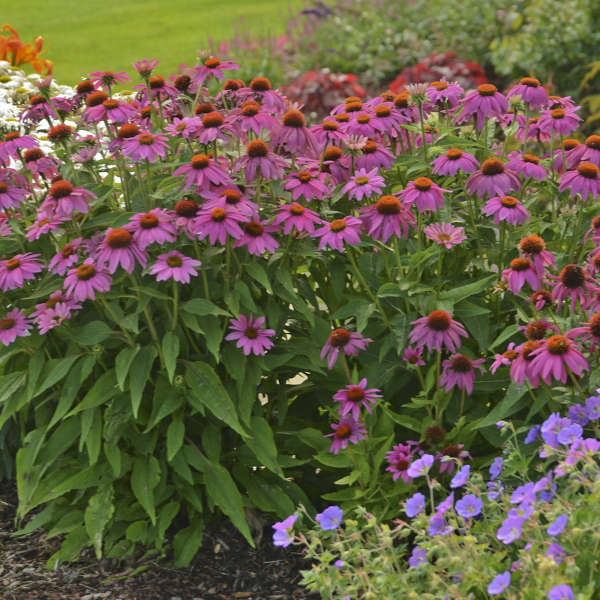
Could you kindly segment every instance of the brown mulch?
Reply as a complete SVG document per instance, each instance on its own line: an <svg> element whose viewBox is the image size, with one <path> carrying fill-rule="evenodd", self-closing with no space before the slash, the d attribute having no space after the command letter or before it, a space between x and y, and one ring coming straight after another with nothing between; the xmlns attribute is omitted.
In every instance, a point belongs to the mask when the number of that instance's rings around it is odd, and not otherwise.
<svg viewBox="0 0 600 600"><path fill-rule="evenodd" d="M270 533L265 528L265 535L256 549L252 549L237 531L225 524L214 526L205 532L203 546L191 564L185 568L173 568L165 561L150 563L147 569L137 575L132 573L142 564L131 561L97 560L92 552L85 551L77 563L63 565L54 571L45 570L44 564L57 548L56 539L47 540L42 532L20 537L11 537L17 502L15 487L12 483L0 482L0 600L221 600L319 600L320 596L299 586L300 570L310 567L299 552L291 548L283 549L272 546Z"/></svg>

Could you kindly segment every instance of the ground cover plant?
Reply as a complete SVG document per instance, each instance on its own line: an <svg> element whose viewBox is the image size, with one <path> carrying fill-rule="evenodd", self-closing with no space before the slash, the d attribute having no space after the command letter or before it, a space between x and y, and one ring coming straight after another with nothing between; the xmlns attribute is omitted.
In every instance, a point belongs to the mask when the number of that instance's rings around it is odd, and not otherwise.
<svg viewBox="0 0 600 600"><path fill-rule="evenodd" d="M581 117L570 98L549 95L537 79L527 77L505 94L487 82L468 92L453 82L438 81L367 99L349 97L320 122L312 123L262 76L241 82L235 61L201 54L197 63L168 78L155 58L139 60L130 72L94 71L73 90L38 77L37 86L7 64L2 65L3 94L13 103L2 123L0 311L0 442L6 475L15 467L23 534L41 527L64 541L48 566L75 559L83 547L93 547L98 556L125 557L140 548L163 552L166 531L172 535L175 564L187 564L201 544L205 523L223 513L251 543L266 519L288 517L300 503L313 515L328 501L346 511L360 505L383 521L396 517L398 504L417 491L421 467L446 484L469 462L478 467L495 458L504 441L495 423L510 417L516 430L533 425L598 388L598 251L599 137L575 140ZM113 93L118 81L133 87L134 95ZM289 522L277 530L286 542Z"/></svg>

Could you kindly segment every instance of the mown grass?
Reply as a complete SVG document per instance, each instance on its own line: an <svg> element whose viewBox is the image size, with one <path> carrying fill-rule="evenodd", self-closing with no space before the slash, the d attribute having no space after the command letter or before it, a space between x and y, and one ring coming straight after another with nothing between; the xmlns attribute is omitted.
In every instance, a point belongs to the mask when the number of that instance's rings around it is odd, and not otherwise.
<svg viewBox="0 0 600 600"><path fill-rule="evenodd" d="M36 35L43 35L49 50L43 55L55 62L54 73L58 81L71 84L90 71L105 69L120 71L132 71L131 63L141 58L156 57L162 61L158 71L163 74L174 72L181 63L194 64L197 49L208 48L208 40L226 40L233 37L236 23L241 31L249 30L256 34L274 35L284 32L287 16L302 5L302 0L34 0L25 2L1 1L0 24L8 23L15 27L24 41L31 41Z"/></svg>

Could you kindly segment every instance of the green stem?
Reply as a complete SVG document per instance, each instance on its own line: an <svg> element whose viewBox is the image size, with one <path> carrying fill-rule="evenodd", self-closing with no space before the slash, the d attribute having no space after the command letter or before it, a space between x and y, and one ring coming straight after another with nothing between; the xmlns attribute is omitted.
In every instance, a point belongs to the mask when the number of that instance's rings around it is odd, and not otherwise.
<svg viewBox="0 0 600 600"><path fill-rule="evenodd" d="M439 421L440 417L440 396L441 360L441 351L437 349L436 368L436 384L435 401L436 413L435 411L436 420Z"/></svg>
<svg viewBox="0 0 600 600"><path fill-rule="evenodd" d="M153 322L147 304L143 310L149 329L152 338L157 348L162 369L166 368L165 367L165 363L161 345L157 332Z"/></svg>
<svg viewBox="0 0 600 600"><path fill-rule="evenodd" d="M173 310L172 329L175 330L177 324L178 318L179 294L179 287L177 282L173 278Z"/></svg>
<svg viewBox="0 0 600 600"><path fill-rule="evenodd" d="M98 296L98 299L105 309L109 314L112 318L116 324L121 330L125 337L128 344L133 347L135 343L133 339L129 333L122 327L116 314L113 310L108 303L104 297Z"/></svg>
<svg viewBox="0 0 600 600"><path fill-rule="evenodd" d="M423 116L422 100L417 101L420 121L421 134L422 136L422 144L424 159L426 163L428 160L428 151L426 137L425 128L425 124Z"/></svg>

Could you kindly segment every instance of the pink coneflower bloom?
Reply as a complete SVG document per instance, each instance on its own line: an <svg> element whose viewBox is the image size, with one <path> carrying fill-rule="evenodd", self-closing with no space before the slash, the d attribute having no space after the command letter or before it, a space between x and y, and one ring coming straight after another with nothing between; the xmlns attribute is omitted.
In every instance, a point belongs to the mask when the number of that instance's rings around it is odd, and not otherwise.
<svg viewBox="0 0 600 600"><path fill-rule="evenodd" d="M551 109L560 108L571 109L580 107L575 107L575 103L570 96L562 97L555 95L550 95L548 99L548 107Z"/></svg>
<svg viewBox="0 0 600 600"><path fill-rule="evenodd" d="M4 177L0 171L0 210L19 206L25 199L28 193L25 189L15 186L10 179Z"/></svg>
<svg viewBox="0 0 600 600"><path fill-rule="evenodd" d="M192 82L196 84L200 85L208 78L211 76L224 81L225 77L222 71L231 70L235 70L239 69L239 65L231 60L221 60L215 57L206 58L201 65L196 66L191 68L192 74Z"/></svg>
<svg viewBox="0 0 600 600"><path fill-rule="evenodd" d="M490 368L490 372L494 375L501 366L510 366L514 360L518 357L518 352L515 348L515 343L511 341L508 345L507 349L504 353L495 355L495 359Z"/></svg>
<svg viewBox="0 0 600 600"><path fill-rule="evenodd" d="M12 230L8 222L8 218L5 212L0 212L0 237L6 237L12 234Z"/></svg>
<svg viewBox="0 0 600 600"><path fill-rule="evenodd" d="M159 75L148 77L148 86L144 84L135 86L132 88L140 90L137 97L143 103L149 103L153 101L163 102L167 100L174 100L179 95L179 91L173 86L167 83L163 77ZM150 88L150 98L148 94L148 88Z"/></svg>
<svg viewBox="0 0 600 600"><path fill-rule="evenodd" d="M547 290L543 289L537 289L531 296L526 299L532 303L537 311L541 311L547 306L551 306L553 302L551 292Z"/></svg>
<svg viewBox="0 0 600 600"><path fill-rule="evenodd" d="M137 260L143 269L146 265L148 258L147 252L140 247L134 238L131 232L123 228L108 228L104 238L99 245L95 258L98 265L107 265L108 272L113 274L120 265L127 273L132 273Z"/></svg>
<svg viewBox="0 0 600 600"><path fill-rule="evenodd" d="M235 247L246 246L250 254L259 256L266 252L272 253L279 247L279 243L269 234L279 230L279 226L274 224L270 225L265 225L255 218L243 224L242 229L245 234L232 245Z"/></svg>
<svg viewBox="0 0 600 600"><path fill-rule="evenodd" d="M447 473L452 474L457 464L463 465L466 460L471 460L472 458L469 452L464 450L464 444L452 444L442 448L441 452L436 452L434 459L439 462L439 470L440 474ZM454 459L456 460L449 460L449 458Z"/></svg>
<svg viewBox="0 0 600 600"><path fill-rule="evenodd" d="M292 198L295 202L302 196L308 201L315 199L322 200L324 196L330 192L329 187L322 181L323 174L317 175L305 170L298 172L290 173L286 176L286 180L284 185L284 189L292 192Z"/></svg>
<svg viewBox="0 0 600 600"><path fill-rule="evenodd" d="M447 249L451 249L455 245L459 244L466 239L463 227L455 227L449 223L434 223L424 228L424 232L427 238L441 245L444 245Z"/></svg>
<svg viewBox="0 0 600 600"><path fill-rule="evenodd" d="M317 142L313 134L306 126L305 116L299 111L294 109L288 111L283 115L281 125L274 133L271 142L275 148L281 147L293 154L300 153L304 156L316 158L318 154Z"/></svg>
<svg viewBox="0 0 600 600"><path fill-rule="evenodd" d="M244 103L235 118L235 121L240 130L244 133L251 131L259 138L262 131L274 131L279 125L276 119L262 109L260 105L256 102L251 100Z"/></svg>
<svg viewBox="0 0 600 600"><path fill-rule="evenodd" d="M509 288L513 294L518 294L527 282L533 290L537 290L541 286L541 281L535 269L534 265L530 259L520 257L511 260L509 268L502 271L502 277L508 284Z"/></svg>
<svg viewBox="0 0 600 600"><path fill-rule="evenodd" d="M381 197L376 203L370 206L360 208L361 220L367 233L376 240L380 240L385 244L392 235L407 239L409 234L409 227L416 228L416 220L414 214L395 196L387 195Z"/></svg>
<svg viewBox="0 0 600 600"><path fill-rule="evenodd" d="M561 176L560 180L559 191L570 190L570 196L573 197L579 194L584 201L588 201L590 196L594 199L600 195L600 168L593 163L583 162L578 165L576 169L568 171Z"/></svg>
<svg viewBox="0 0 600 600"><path fill-rule="evenodd" d="M33 223L27 228L26 239L31 242L40 238L41 236L58 230L62 223L68 219L56 215L48 216L40 214L34 223Z"/></svg>
<svg viewBox="0 0 600 600"><path fill-rule="evenodd" d="M460 101L459 105L463 107L462 112L454 119L455 123L463 123L475 116L478 131L482 129L486 118L502 118L508 109L508 103L505 97L500 93L494 85L490 84L480 84L477 89L469 93Z"/></svg>
<svg viewBox="0 0 600 600"><path fill-rule="evenodd" d="M173 137L182 137L185 139L192 139L201 127L201 120L197 117L189 117L179 118L175 117L172 122L165 126L165 131Z"/></svg>
<svg viewBox="0 0 600 600"><path fill-rule="evenodd" d="M408 363L416 367L421 366L425 366L426 364L422 357L422 348L414 348L408 345L403 352L403 360Z"/></svg>
<svg viewBox="0 0 600 600"><path fill-rule="evenodd" d="M546 245L544 241L541 237L532 234L521 239L520 244L520 248L524 255L532 260L534 263L536 271L540 280L543 278L544 270L547 265L556 268L555 258L550 252L546 250Z"/></svg>
<svg viewBox="0 0 600 600"><path fill-rule="evenodd" d="M576 112L576 108L567 109L563 108L555 108L542 111L538 124L541 131L550 135L558 136L563 135L567 135L577 130L582 119Z"/></svg>
<svg viewBox="0 0 600 600"><path fill-rule="evenodd" d="M239 90L239 94L245 99L252 98L258 101L269 110L276 112L282 112L285 108L288 102L277 90L273 90L269 79L265 77L256 77L251 80L248 88L243 88Z"/></svg>
<svg viewBox="0 0 600 600"><path fill-rule="evenodd" d="M531 354L533 358L531 365L531 371L541 378L546 384L550 385L553 378L564 384L567 380L569 370L576 376L580 376L584 370L589 370L589 366L587 361L583 356L575 343L567 337L563 335L554 335L541 343L541 347L535 350Z"/></svg>
<svg viewBox="0 0 600 600"><path fill-rule="evenodd" d="M119 83L131 82L130 78L126 72L115 72L106 70L108 71L96 71L89 74L89 79L97 86L102 86L110 93L111 87Z"/></svg>
<svg viewBox="0 0 600 600"><path fill-rule="evenodd" d="M470 173L478 169L479 163L474 156L457 148L451 148L443 155L435 159L431 164L433 167L433 173L439 175L446 175L455 176L460 171L466 173Z"/></svg>
<svg viewBox="0 0 600 600"><path fill-rule="evenodd" d="M526 153L521 156L516 156L509 161L506 165L507 168L524 177L525 178L531 178L540 181L547 179L547 171L540 163L539 157Z"/></svg>
<svg viewBox="0 0 600 600"><path fill-rule="evenodd" d="M275 329L264 329L265 321L265 316L255 318L251 312L249 318L242 314L236 319L230 319L230 328L233 332L224 337L226 341L237 340L236 347L242 349L244 354L247 356L251 353L258 356L266 353L275 344L269 338L275 335Z"/></svg>
<svg viewBox="0 0 600 600"><path fill-rule="evenodd" d="M361 223L360 219L348 216L340 219L335 219L329 223L327 223L321 228L313 233L311 237L321 237L318 248L321 250L328 246L341 252L344 252L344 243L351 245L357 245L360 241L360 235Z"/></svg>
<svg viewBox="0 0 600 600"><path fill-rule="evenodd" d="M166 155L169 146L167 136L160 134L152 134L148 132L143 132L134 137L123 140L122 145L123 154L136 162L147 160L152 163L157 161L159 158L164 159Z"/></svg>
<svg viewBox="0 0 600 600"><path fill-rule="evenodd" d="M26 253L24 254L18 254L7 260L0 260L0 289L5 292L14 289L23 287L25 281L35 279L35 275L43 270L43 265L38 262L40 254Z"/></svg>
<svg viewBox="0 0 600 600"><path fill-rule="evenodd" d="M53 97L50 103L46 97L39 95L31 96L29 106L23 112L19 118L23 121L31 121L36 123L44 119L59 119L59 112L65 114L69 113L71 109L71 102L69 99L60 97Z"/></svg>
<svg viewBox="0 0 600 600"><path fill-rule="evenodd" d="M258 212L259 208L257 204L245 197L237 187L226 187L206 194L210 199L205 202L202 207L204 209L211 209L216 207L233 208L237 210L244 215L249 217Z"/></svg>
<svg viewBox="0 0 600 600"><path fill-rule="evenodd" d="M384 178L378 175L378 170L375 168L367 172L364 168L357 170L354 176L341 190L343 194L347 193L349 198L360 201L364 198L368 198L375 194L379 194L383 191L384 185Z"/></svg>
<svg viewBox="0 0 600 600"><path fill-rule="evenodd" d="M515 139L525 143L525 137L527 134L527 140L537 141L539 143L545 143L550 141L551 137L549 134L541 131L539 125L540 116L530 117L528 120L524 115L518 114L517 117L517 121L519 124L519 128L515 134Z"/></svg>
<svg viewBox="0 0 600 600"><path fill-rule="evenodd" d="M86 108L82 114L82 120L86 123L96 124L102 121L107 121L111 123L122 124L127 122L134 117L136 113L136 109L128 103L121 102L113 98L109 98L102 92L96 92L89 95L86 101Z"/></svg>
<svg viewBox="0 0 600 600"><path fill-rule="evenodd" d="M58 326L63 322L71 317L71 311L82 309L80 305L72 299L67 298L60 289L52 294L47 301L37 305L35 310L31 315L41 334L45 334L50 330Z"/></svg>
<svg viewBox="0 0 600 600"><path fill-rule="evenodd" d="M36 319L49 309L53 308L58 304L63 304L70 310L77 310L81 309L81 305L77 304L73 299L67 297L62 290L54 291L44 303L37 304L35 309L30 316Z"/></svg>
<svg viewBox="0 0 600 600"><path fill-rule="evenodd" d="M152 72L160 63L160 61L154 58L150 59L145 58L131 64L143 78L149 77Z"/></svg>
<svg viewBox="0 0 600 600"><path fill-rule="evenodd" d="M196 129L194 138L203 144L209 144L219 139L226 142L229 141L229 137L233 132L233 125L225 119L222 114L217 111L213 111L202 115L200 119L201 126Z"/></svg>
<svg viewBox="0 0 600 600"><path fill-rule="evenodd" d="M335 431L333 433L324 435L327 437L333 437L333 441L330 447L329 452L336 454L342 449L347 448L349 442L356 444L361 440L364 440L367 432L363 424L350 417L342 417L338 424L331 424L331 428Z"/></svg>
<svg viewBox="0 0 600 600"><path fill-rule="evenodd" d="M518 84L512 87L507 94L507 98L517 95L521 97L524 103L528 105L530 109L535 109L540 108L546 105L548 101L548 95L546 90L540 83L538 79L531 77L523 77Z"/></svg>
<svg viewBox="0 0 600 600"><path fill-rule="evenodd" d="M360 350L365 350L368 344L374 340L366 338L357 332L351 332L344 328L337 328L331 332L325 344L322 349L320 356L321 360L327 358L328 368L329 370L333 369L338 357L341 348L346 356L357 356Z"/></svg>
<svg viewBox="0 0 600 600"><path fill-rule="evenodd" d="M194 220L193 227L197 237L201 240L208 236L211 244L214 245L217 241L224 246L228 235L235 239L241 238L244 234L238 223L247 221L247 217L235 209L224 207L216 207L212 209L201 209L198 213Z"/></svg>
<svg viewBox="0 0 600 600"><path fill-rule="evenodd" d="M89 202L97 199L96 195L89 191L82 188L73 186L69 181L61 179L52 184L49 190L47 201L42 202L41 209L46 213L51 215L53 211L60 217L71 217L74 212L86 213L89 212Z"/></svg>
<svg viewBox="0 0 600 600"><path fill-rule="evenodd" d="M393 165L394 157L392 153L381 145L372 140L368 140L361 149L361 154L356 157L356 164L357 168L368 170L375 168L389 168Z"/></svg>
<svg viewBox="0 0 600 600"><path fill-rule="evenodd" d="M510 374L511 380L515 381L518 385L522 386L526 376L535 389L539 383L539 377L536 371L531 369L531 364L534 358L533 353L541 347L541 342L530 340L516 348L518 352L518 356L511 361Z"/></svg>
<svg viewBox="0 0 600 600"><path fill-rule="evenodd" d="M339 123L331 118L327 118L321 124L312 126L311 131L318 143L322 145L329 144L337 144L344 145L347 138L346 132L341 131Z"/></svg>
<svg viewBox="0 0 600 600"><path fill-rule="evenodd" d="M4 315L4 316L0 321L0 342L5 346L7 346L16 340L17 337L25 336L27 331L31 328L30 322L21 310L16 308Z"/></svg>
<svg viewBox="0 0 600 600"><path fill-rule="evenodd" d="M588 270L591 276L594 277L600 272L600 248L596 248L589 256Z"/></svg>
<svg viewBox="0 0 600 600"><path fill-rule="evenodd" d="M278 213L273 222L273 226L283 224L283 233L287 235L291 232L293 228L298 232L305 231L310 234L314 233L315 229L315 225L321 225L323 221L316 212L304 207L296 202L292 202L294 203L278 206Z"/></svg>
<svg viewBox="0 0 600 600"><path fill-rule="evenodd" d="M194 232L194 220L200 207L200 205L195 201L189 198L183 198L182 200L178 201L173 212L175 225L179 231L184 231L188 238L192 240L196 239L196 236Z"/></svg>
<svg viewBox="0 0 600 600"><path fill-rule="evenodd" d="M371 115L365 112L362 112L354 115L345 129L345 132L350 135L363 136L367 138L372 138L377 135L377 131L371 122Z"/></svg>
<svg viewBox="0 0 600 600"><path fill-rule="evenodd" d="M357 421L360 416L360 409L361 405L370 413L372 413L372 405L375 405L377 400L382 397L379 389L373 388L367 389L367 379L363 378L358 384L354 384L346 385L345 388L339 390L333 395L333 400L340 403L339 412L342 417L349 414Z"/></svg>
<svg viewBox="0 0 600 600"><path fill-rule="evenodd" d="M171 279L180 283L186 284L190 283L190 278L198 275L196 268L202 265L201 261L187 257L176 250L159 255L156 261L149 269L149 273L156 276L156 281L164 281Z"/></svg>
<svg viewBox="0 0 600 600"><path fill-rule="evenodd" d="M253 140L247 145L246 154L235 161L233 168L235 170L244 169L245 178L247 183L254 181L258 175L262 175L265 179L279 179L283 177L284 170L287 166L287 161L270 150L266 143L261 140Z"/></svg>
<svg viewBox="0 0 600 600"><path fill-rule="evenodd" d="M589 352L594 353L600 341L600 312L596 312L590 316L589 321L581 324L582 326L570 330L566 333L567 337L571 338L582 337L583 342L589 342Z"/></svg>
<svg viewBox="0 0 600 600"><path fill-rule="evenodd" d="M177 235L177 230L169 214L164 209L156 208L144 213L139 213L131 217L127 230L132 233L134 242L143 250L153 243L163 244L169 242L175 242Z"/></svg>
<svg viewBox="0 0 600 600"><path fill-rule="evenodd" d="M583 306L587 303L589 296L593 295L598 288L598 283L591 279L584 269L574 264L567 264L561 271L558 277L552 276L548 277L556 282L552 291L552 300L557 302L558 310L560 310L562 303L570 297L571 301L571 311L575 311L575 306L578 300Z"/></svg>
<svg viewBox="0 0 600 600"><path fill-rule="evenodd" d="M185 175L185 184L184 189L186 190L195 185L199 194L209 190L211 186L226 185L232 184L228 175L221 166L217 164L205 154L195 154L189 163L178 168L174 171L173 175Z"/></svg>
<svg viewBox="0 0 600 600"><path fill-rule="evenodd" d="M448 360L444 360L442 364L444 369L440 381L440 386L445 385L445 391L448 392L456 386L461 390L466 390L467 394L471 395L475 378L475 368L479 369L482 374L484 370L481 365L486 361L483 358L474 360L463 354L455 354Z"/></svg>
<svg viewBox="0 0 600 600"><path fill-rule="evenodd" d="M52 157L44 155L43 151L39 148L35 148L30 150L26 150L23 154L24 167L35 175L41 175L47 179L51 179L59 174L57 169L60 164L58 160Z"/></svg>
<svg viewBox="0 0 600 600"><path fill-rule="evenodd" d="M68 274L64 281L64 285L67 295L71 296L74 300L82 302L88 299L96 300L96 292L103 293L109 291L112 281L110 274L105 270L94 264L91 259L87 259L83 264L76 268L69 270Z"/></svg>
<svg viewBox="0 0 600 600"><path fill-rule="evenodd" d="M39 145L38 141L30 135L22 135L17 131L6 133L0 142L0 162L8 163L9 159L18 159L20 151L33 149L38 147Z"/></svg>
<svg viewBox="0 0 600 600"><path fill-rule="evenodd" d="M447 105L450 109L456 106L460 100L465 90L456 82L452 83L445 81L435 81L430 84L426 91L427 97L431 102L438 104L438 106L443 107Z"/></svg>
<svg viewBox="0 0 600 600"><path fill-rule="evenodd" d="M503 221L513 225L522 225L530 219L530 215L520 201L516 198L512 196L505 196L501 197L497 196L492 198L483 206L482 211L486 216L494 216L493 223L498 224Z"/></svg>
<svg viewBox="0 0 600 600"><path fill-rule="evenodd" d="M351 173L351 156L343 156L343 151L337 146L328 146L323 153L322 158L322 171L331 175L336 184L346 183L350 179Z"/></svg>
<svg viewBox="0 0 600 600"><path fill-rule="evenodd" d="M79 259L78 254L78 250L82 244L83 240L82 238L77 238L64 246L61 251L54 255L49 263L48 268L51 272L63 276L70 267L77 263Z"/></svg>
<svg viewBox="0 0 600 600"><path fill-rule="evenodd" d="M441 352L444 345L449 352L454 352L461 344L460 337L469 337L462 324L452 319L449 313L440 309L432 311L427 317L420 318L410 323L414 326L409 335L409 342L415 344L418 350L426 346L429 352L436 350Z"/></svg>
<svg viewBox="0 0 600 600"><path fill-rule="evenodd" d="M422 213L428 211L434 212L444 206L443 193L451 191L441 188L430 179L426 177L419 177L413 181L409 182L405 189L401 191L400 198L409 206L415 204L418 211Z"/></svg>
<svg viewBox="0 0 600 600"><path fill-rule="evenodd" d="M583 145L584 149L581 159L582 162L587 162L595 164L598 167L600 167L600 135L590 135L585 141Z"/></svg>
<svg viewBox="0 0 600 600"><path fill-rule="evenodd" d="M96 86L92 81L88 79L84 79L75 85L75 94L71 98L71 112L75 112L85 101L88 95L93 92L97 91Z"/></svg>
<svg viewBox="0 0 600 600"><path fill-rule="evenodd" d="M438 133L438 129L429 125L425 125L424 130L425 128L425 138L428 145L433 145L437 138ZM422 147L423 143L423 138L421 133L418 133L414 138L415 147Z"/></svg>
<svg viewBox="0 0 600 600"><path fill-rule="evenodd" d="M393 138L397 138L401 129L401 124L407 121L400 111L396 110L392 102L384 102L377 105L372 109L374 113L371 118L371 123L380 135L387 135Z"/></svg>
<svg viewBox="0 0 600 600"><path fill-rule="evenodd" d="M115 138L109 142L108 147L111 152L116 152L122 148L123 142L127 139L133 138L140 134L140 127L135 123L128 123L118 128L116 134Z"/></svg>
<svg viewBox="0 0 600 600"><path fill-rule="evenodd" d="M593 217L590 224L590 228L587 231L584 237L584 243L588 240L590 235L592 236L592 240L594 244L594 246L598 246L600 243L600 215L596 215L598 216Z"/></svg>
<svg viewBox="0 0 600 600"><path fill-rule="evenodd" d="M484 161L481 166L480 170L472 174L466 182L466 189L471 194L477 194L478 197L483 198L487 193L490 197L499 196L503 197L512 191L519 191L521 188L521 183L517 174L506 168L505 164L498 158L491 158Z"/></svg>
<svg viewBox="0 0 600 600"><path fill-rule="evenodd" d="M396 444L391 450L386 453L386 461L391 464L385 469L393 474L393 482L400 478L406 483L410 483L412 479L408 474L408 469L413 461L415 449L409 444Z"/></svg>

